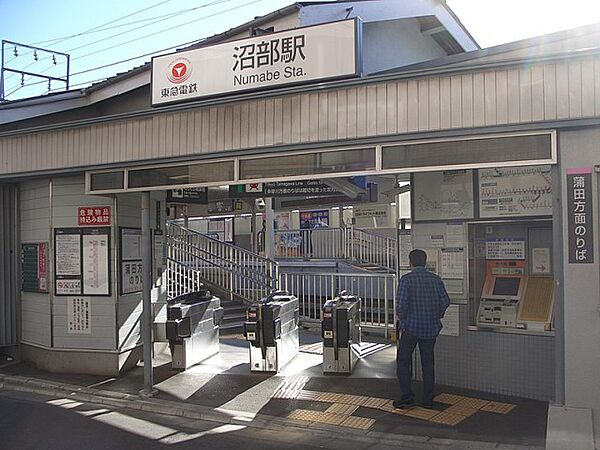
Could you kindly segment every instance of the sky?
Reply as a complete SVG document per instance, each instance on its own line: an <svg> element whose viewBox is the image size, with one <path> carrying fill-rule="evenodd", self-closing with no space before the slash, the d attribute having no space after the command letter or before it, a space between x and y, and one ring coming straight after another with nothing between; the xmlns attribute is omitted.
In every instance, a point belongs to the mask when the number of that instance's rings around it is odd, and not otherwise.
<svg viewBox="0 0 600 450"><path fill-rule="evenodd" d="M279 8L289 5L294 0L38 0L0 0L0 38L70 54L71 88L79 88L132 68L150 60L151 54L168 53L178 47L221 32ZM482 48L593 23L600 23L600 0L446 0ZM18 46L16 58L14 46L7 45L4 52L5 66L33 72L41 72L58 78L66 76L66 59L61 55L44 52L34 52ZM64 89L64 83L56 81L49 82L26 76L22 88L20 74L6 74L5 91L9 100L39 95Z"/></svg>

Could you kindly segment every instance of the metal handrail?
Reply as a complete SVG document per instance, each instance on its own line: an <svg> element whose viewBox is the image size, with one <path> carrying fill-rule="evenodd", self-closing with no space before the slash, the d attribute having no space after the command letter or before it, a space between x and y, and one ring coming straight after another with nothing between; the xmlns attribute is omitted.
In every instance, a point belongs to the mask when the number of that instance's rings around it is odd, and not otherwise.
<svg viewBox="0 0 600 450"><path fill-rule="evenodd" d="M347 248L346 252L352 260L362 263L374 264L395 273L398 273L397 258L397 241L394 237L383 236L361 229L349 227L346 232L346 244Z"/></svg>
<svg viewBox="0 0 600 450"><path fill-rule="evenodd" d="M237 246L230 244L174 223L169 223L167 227L167 245L168 249L167 264L168 297L173 298L179 295L197 290L202 282L206 282L221 287L230 293L230 298L233 299L235 295L250 300L261 298L277 288L279 268L277 262L263 256Z"/></svg>
<svg viewBox="0 0 600 450"><path fill-rule="evenodd" d="M362 273L321 273L299 272L288 272L280 274L280 284L281 288L293 293L299 298L300 318L303 322L320 321L321 308L327 300L333 298L343 290L361 298L361 327L383 330L385 337L388 337L389 331L394 329L395 298L397 286L397 278L396 274Z"/></svg>

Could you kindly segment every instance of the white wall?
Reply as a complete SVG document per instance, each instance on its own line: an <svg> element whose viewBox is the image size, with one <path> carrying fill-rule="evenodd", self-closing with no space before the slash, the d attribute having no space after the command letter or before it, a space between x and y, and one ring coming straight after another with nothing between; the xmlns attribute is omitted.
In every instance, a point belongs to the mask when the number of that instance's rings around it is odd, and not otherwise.
<svg viewBox="0 0 600 450"><path fill-rule="evenodd" d="M53 325L54 347L61 348L101 349L115 350L116 346L115 318L116 310L115 300L116 284L116 256L114 251L115 241L115 235L113 227L111 227L111 253L110 258L111 270L111 296L105 297L95 296L91 297L91 335L67 333L67 300L68 296L53 296ZM115 209L113 198L109 196L96 196L86 195L84 191L84 176L53 178L53 200L52 215L54 228L78 227L77 210L78 206L111 206L113 217Z"/></svg>
<svg viewBox="0 0 600 450"><path fill-rule="evenodd" d="M594 264L568 264L568 227L566 206L566 170L570 168L593 167L600 164L600 128L591 129L560 133L562 201L563 209L564 293L566 405L570 407L592 408L593 412L596 441L600 443L600 390L598 386L598 375L600 371L600 299L600 282L599 278L600 262L599 242L600 230L597 174L593 173L593 193L594 197L593 210L595 251Z"/></svg>
<svg viewBox="0 0 600 450"><path fill-rule="evenodd" d="M364 74L368 74L392 68L446 56L446 52L428 35L423 35L420 30L420 23L415 19L401 19L395 20L368 23L364 24L363 45L364 58L363 63Z"/></svg>
<svg viewBox="0 0 600 450"><path fill-rule="evenodd" d="M48 179L25 181L20 184L20 239L22 244L26 243L51 242L50 228L50 192ZM27 292L21 292L22 326L22 341L35 344L49 346L51 342L50 323L50 298L49 294ZM50 264L51 256L50 247L48 247L48 264ZM49 289L53 289L50 276L49 275Z"/></svg>
<svg viewBox="0 0 600 450"><path fill-rule="evenodd" d="M116 321L118 332L118 349L127 349L141 343L140 325L142 310L142 296L140 292L120 295L120 279L116 279L115 292L117 299L116 312L117 316ZM141 194L118 194L117 199L116 233L117 239L114 246L115 255L118 262L119 248L119 227L137 228L141 229ZM150 219L151 228L156 229L156 216L157 202L160 202L161 212L161 228L165 230L165 216L166 194L158 191L151 194ZM163 282L161 287L153 289L153 302L158 303L166 301L166 286ZM120 268L116 267L116 277L121 277Z"/></svg>

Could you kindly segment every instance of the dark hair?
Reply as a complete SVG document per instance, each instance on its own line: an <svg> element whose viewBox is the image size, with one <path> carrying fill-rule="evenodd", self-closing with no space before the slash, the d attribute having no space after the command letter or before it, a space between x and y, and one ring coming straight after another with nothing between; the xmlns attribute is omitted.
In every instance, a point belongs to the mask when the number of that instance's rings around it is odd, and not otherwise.
<svg viewBox="0 0 600 450"><path fill-rule="evenodd" d="M421 266L425 266L426 265L427 257L426 252L420 249L414 249L416 250L412 250L409 254L409 260L413 267Z"/></svg>

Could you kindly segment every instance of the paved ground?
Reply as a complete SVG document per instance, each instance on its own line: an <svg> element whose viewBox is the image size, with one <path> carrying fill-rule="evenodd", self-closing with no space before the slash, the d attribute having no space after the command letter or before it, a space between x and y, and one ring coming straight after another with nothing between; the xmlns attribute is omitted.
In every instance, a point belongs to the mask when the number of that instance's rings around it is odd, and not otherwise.
<svg viewBox="0 0 600 450"><path fill-rule="evenodd" d="M188 449L209 448L217 450L237 448L246 450L279 449L358 449L386 449L394 447L391 443L370 441L364 442L291 429L281 430L258 429L239 425L219 425L211 421L193 420L147 412L110 408L105 405L78 402L67 399L40 395L0 391L0 426L1 446L3 450L54 449L67 450L84 448L88 450L107 449ZM433 447L407 443L401 447L408 450L420 450Z"/></svg>
<svg viewBox="0 0 600 450"><path fill-rule="evenodd" d="M417 409L406 415L395 414L385 403L385 399L394 399L397 388L394 347L389 346L361 360L351 376L323 376L321 367L322 355L302 351L280 374L250 373L246 341L229 337L222 340L220 354L184 372L171 371L168 357L158 356L155 362L155 383L158 393L154 401L203 408L207 410L243 415L250 418L250 429L256 432L257 426L253 417L296 418L318 424L328 423L336 425L339 436L344 436L344 428L333 422L339 418L322 414L330 408L340 408L340 405L355 404L346 414L360 425L365 424L365 432L379 436L404 436L408 439L432 439L428 443L453 442L468 442L471 448L493 448L500 445L524 447L543 447L545 443L547 403L438 386L438 393L444 394L444 401L436 405L435 417L428 416L426 411ZM23 364L0 369L0 373L27 377L126 394L136 394L143 385L143 369L139 367L116 379L96 376L49 374ZM308 345L320 339L317 334L303 333L301 343ZM305 433L301 441L289 440L290 448L297 448L298 442L309 445L311 433ZM227 432L228 439L234 439L243 431ZM326 398L323 393L333 393L333 399ZM313 443L317 446L324 443L318 440ZM258 443L264 437L257 436ZM284 442L278 448L286 448ZM339 441L334 439L331 445Z"/></svg>

